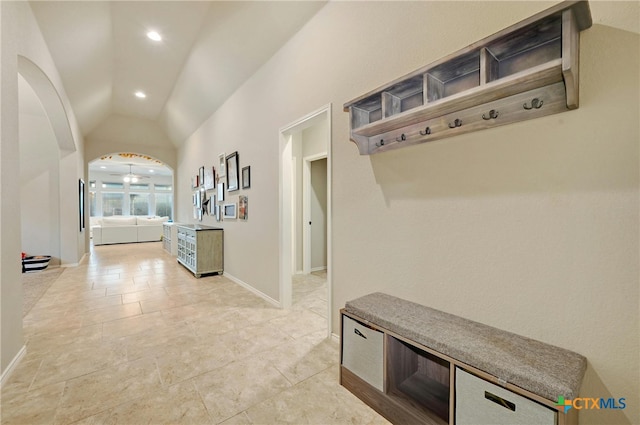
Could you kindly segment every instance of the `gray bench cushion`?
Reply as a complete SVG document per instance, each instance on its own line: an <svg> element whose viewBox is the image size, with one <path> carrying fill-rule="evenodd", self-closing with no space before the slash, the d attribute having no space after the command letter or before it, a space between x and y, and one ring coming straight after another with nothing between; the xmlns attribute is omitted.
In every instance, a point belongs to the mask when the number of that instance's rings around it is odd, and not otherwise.
<svg viewBox="0 0 640 425"><path fill-rule="evenodd" d="M556 401L559 395L569 399L577 398L586 367L586 358L577 353L450 314L382 293L374 293L346 303L345 310L363 319L464 363L488 373L502 380L520 387L549 400Z"/></svg>

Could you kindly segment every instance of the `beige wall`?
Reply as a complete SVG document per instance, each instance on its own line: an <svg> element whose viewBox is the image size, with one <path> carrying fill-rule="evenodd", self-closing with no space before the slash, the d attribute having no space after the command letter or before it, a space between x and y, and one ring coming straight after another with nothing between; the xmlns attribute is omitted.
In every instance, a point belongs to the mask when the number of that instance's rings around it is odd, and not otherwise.
<svg viewBox="0 0 640 425"><path fill-rule="evenodd" d="M374 291L382 291L578 352L590 360L581 394L592 397L627 397L626 411L581 411L581 424L621 424L639 417L638 239L639 45L638 2L592 4L594 26L581 34L581 109L569 112L373 156L359 156L355 145L348 141L348 114L342 112L343 103L525 18L553 4L537 2L363 2L331 2L249 80L180 149L178 186L188 187L190 177L202 164L215 164L218 153L240 151L241 166L252 165L251 214L248 223L225 222L225 269L274 299L278 299L278 129L325 104L333 103L332 141L333 179L333 332L338 333L338 310L346 301ZM178 199L180 216L190 218L190 196L187 192Z"/></svg>
<svg viewBox="0 0 640 425"><path fill-rule="evenodd" d="M319 160L313 161L311 165L310 211L312 224L311 229L311 262L310 266L312 271L319 270L327 268L327 166L327 158Z"/></svg>
<svg viewBox="0 0 640 425"><path fill-rule="evenodd" d="M24 219L19 208L14 208L20 199L20 185L16 183L16 176L20 176L20 156L18 102L18 70L28 73L23 77L38 87L33 87L48 114L57 118L50 123L56 134L68 136L57 141L62 152L59 161L59 192L51 196L58 196L58 203L61 207L59 226L60 232L60 257L63 265L77 264L84 254L88 241L88 232L80 232L78 224L78 179L85 176L83 140L60 78L28 3L24 2L0 2L0 159L2 164L0 168L0 252L1 256L0 281L1 317L0 368L4 379L11 363L16 361L24 344L22 330L22 294L19 257L21 249L21 224Z"/></svg>
<svg viewBox="0 0 640 425"><path fill-rule="evenodd" d="M23 78L19 76L19 116L20 184L21 246L21 250L31 255L52 255L49 266L59 266L61 261L60 224L60 207L58 195L60 191L59 164L60 151L49 121L35 92Z"/></svg>
<svg viewBox="0 0 640 425"><path fill-rule="evenodd" d="M122 152L130 152L148 155L161 161L174 170L176 169L176 149L157 123L147 119L118 115L114 114L105 119L86 137L86 155L87 163L107 154Z"/></svg>
<svg viewBox="0 0 640 425"><path fill-rule="evenodd" d="M18 24L13 6L5 2L0 2L0 82L0 240L0 370L4 376L7 369L23 347L22 320L22 295L20 265L17 259L20 254L20 215L14 204L20 199L20 187L14 184L19 171L18 118L17 51L17 43L14 37Z"/></svg>

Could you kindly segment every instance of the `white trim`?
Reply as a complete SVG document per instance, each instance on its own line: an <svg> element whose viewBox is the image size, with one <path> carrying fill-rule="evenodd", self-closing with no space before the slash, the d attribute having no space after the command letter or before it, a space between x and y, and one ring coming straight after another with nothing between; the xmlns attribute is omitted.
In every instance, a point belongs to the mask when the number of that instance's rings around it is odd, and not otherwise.
<svg viewBox="0 0 640 425"><path fill-rule="evenodd" d="M259 296L276 307L280 308L281 304L276 300L260 291L255 288L247 283L230 274L226 272L223 272L223 276L228 278L228 279L250 291Z"/></svg>
<svg viewBox="0 0 640 425"><path fill-rule="evenodd" d="M330 336L330 338L334 341L338 343L340 343L340 335L333 333L331 333Z"/></svg>
<svg viewBox="0 0 640 425"><path fill-rule="evenodd" d="M321 266L319 267L312 268L311 267L310 272L314 272L318 271L327 270L327 267L325 266Z"/></svg>
<svg viewBox="0 0 640 425"><path fill-rule="evenodd" d="M5 370L2 374L0 378L0 388L4 386L4 385L9 379L14 370L22 359L26 354L26 345L23 345L19 351L9 364Z"/></svg>
<svg viewBox="0 0 640 425"><path fill-rule="evenodd" d="M326 144L327 148L327 225L326 229L327 235L327 294L327 310L328 334L332 333L332 311L333 313L332 302L333 298L332 293L332 275L333 271L332 254L333 237L332 220L333 215L332 204L332 118L331 103L326 108L327 118L327 140Z"/></svg>
<svg viewBox="0 0 640 425"><path fill-rule="evenodd" d="M292 259L293 255L293 234L292 230L293 216L293 205L292 182L293 178L292 161L292 138L291 134L285 134L285 130L281 130L279 138L279 238L279 251L280 255L279 262L279 298L281 307L287 309L291 307L292 303L292 272L294 263Z"/></svg>
<svg viewBox="0 0 640 425"><path fill-rule="evenodd" d="M280 133L286 133L294 129L299 130L312 126L314 123L313 121L307 122L310 120L317 117L321 116L321 114L329 112L327 118L330 118L331 110L331 103L329 103L320 108L285 126L280 128ZM301 126L301 128L297 129L298 126Z"/></svg>
<svg viewBox="0 0 640 425"><path fill-rule="evenodd" d="M83 254L80 260L76 263L70 263L60 264L59 268L60 267L66 268L69 267L77 267L82 264L86 257L87 257L87 253L83 253Z"/></svg>

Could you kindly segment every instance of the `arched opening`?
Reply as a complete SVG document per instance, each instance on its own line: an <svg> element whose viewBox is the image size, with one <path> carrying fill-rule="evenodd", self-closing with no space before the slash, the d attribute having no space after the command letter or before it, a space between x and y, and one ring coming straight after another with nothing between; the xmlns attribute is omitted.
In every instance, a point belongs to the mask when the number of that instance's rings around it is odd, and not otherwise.
<svg viewBox="0 0 640 425"><path fill-rule="evenodd" d="M28 82L18 75L19 109L20 191L21 243L21 251L31 255L48 255L52 257L50 266L59 266L61 262L60 223L60 151L46 112L37 95Z"/></svg>
<svg viewBox="0 0 640 425"><path fill-rule="evenodd" d="M46 113L59 148L62 154L76 151L76 146L64 106L54 86L47 76L36 64L22 56L18 56L18 72L29 84L33 89L41 103Z"/></svg>
<svg viewBox="0 0 640 425"><path fill-rule="evenodd" d="M88 167L88 208L90 220L90 229L98 225L103 217L118 216L130 216L167 217L172 221L174 216L174 170L162 161L145 154L126 152L120 152L101 156L89 162Z"/></svg>
<svg viewBox="0 0 640 425"><path fill-rule="evenodd" d="M78 184L77 179L83 175L74 139L63 104L53 84L44 72L36 64L22 56L18 56L19 153L21 246L23 252L33 255L52 255L50 266L77 264L84 253L84 235L79 230L77 224L78 216L71 213L70 205L78 206L78 196L76 188ZM77 211L77 207L73 207L72 211Z"/></svg>

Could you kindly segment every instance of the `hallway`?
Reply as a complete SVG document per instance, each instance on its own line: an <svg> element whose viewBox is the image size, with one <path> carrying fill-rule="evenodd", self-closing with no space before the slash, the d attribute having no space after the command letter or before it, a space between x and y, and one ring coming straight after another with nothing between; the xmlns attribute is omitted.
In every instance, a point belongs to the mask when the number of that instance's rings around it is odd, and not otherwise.
<svg viewBox="0 0 640 425"><path fill-rule="evenodd" d="M278 309L221 275L195 279L156 243L95 247L82 266L65 270L23 320L27 353L2 389L2 424L138 424L142 423L241 424L347 424L387 423L383 419L338 384L339 343L326 338L326 294L322 276L310 275L294 283L294 307L290 310Z"/></svg>

